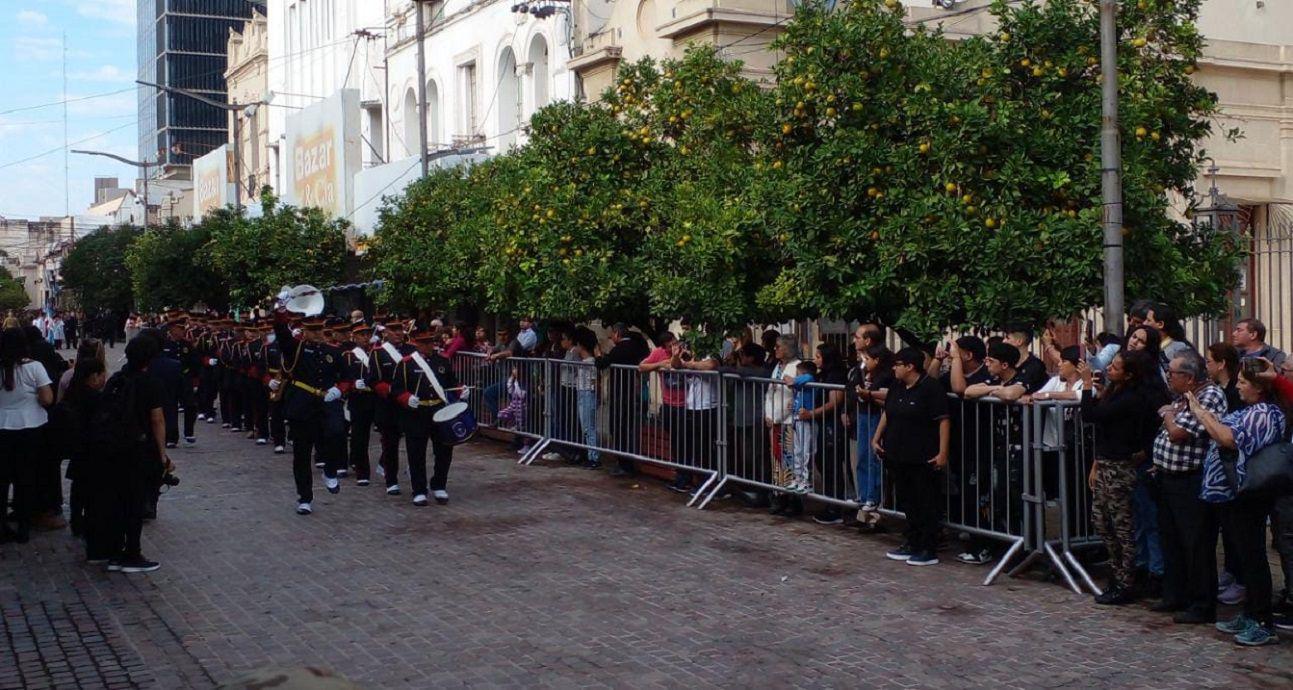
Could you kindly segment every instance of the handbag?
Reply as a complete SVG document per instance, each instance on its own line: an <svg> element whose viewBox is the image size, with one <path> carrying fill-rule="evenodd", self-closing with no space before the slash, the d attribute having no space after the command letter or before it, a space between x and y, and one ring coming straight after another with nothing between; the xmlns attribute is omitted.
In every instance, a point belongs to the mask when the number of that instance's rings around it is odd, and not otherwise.
<svg viewBox="0 0 1293 690"><path fill-rule="evenodd" d="M1223 466L1231 483L1237 487L1236 492L1239 496L1261 495L1266 496L1277 496L1293 493L1293 443L1282 442L1270 445L1247 458L1245 465L1246 475L1242 483L1237 482L1236 455L1222 454Z"/></svg>

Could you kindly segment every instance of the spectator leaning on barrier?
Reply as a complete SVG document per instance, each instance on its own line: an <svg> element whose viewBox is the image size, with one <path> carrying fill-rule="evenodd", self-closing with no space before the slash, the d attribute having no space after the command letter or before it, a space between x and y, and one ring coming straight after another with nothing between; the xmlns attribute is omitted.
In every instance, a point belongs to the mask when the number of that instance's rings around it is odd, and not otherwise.
<svg viewBox="0 0 1293 690"><path fill-rule="evenodd" d="M1108 385L1097 394L1093 389L1092 371L1084 362L1078 366L1083 379L1082 410L1084 419L1095 426L1095 457L1089 477L1093 498L1093 522L1109 553L1112 573L1109 585L1096 599L1098 604L1117 605L1129 603L1136 598L1133 576L1135 561L1132 497L1136 484L1136 466L1147 460L1152 436L1157 426L1156 411L1164 400L1148 382L1149 377L1158 378L1157 364L1145 353L1124 352L1114 359L1108 370Z"/></svg>
<svg viewBox="0 0 1293 690"><path fill-rule="evenodd" d="M690 464L703 469L716 470L717 437L719 419L718 376L715 372L719 365L718 357L713 352L693 352L689 344L682 341L676 341L670 364L671 369L690 372L685 375L685 416L688 433L687 445Z"/></svg>
<svg viewBox="0 0 1293 690"><path fill-rule="evenodd" d="M767 461L769 437L761 421L765 383L745 380L767 378L770 372L766 364L767 354L759 344L747 343L736 351L737 364L733 366L721 366L718 371L724 376L725 398L729 402L728 457L730 471L764 484L770 482L770 473ZM737 495L747 504L753 506L767 505L767 497L764 491L752 492L741 492Z"/></svg>
<svg viewBox="0 0 1293 690"><path fill-rule="evenodd" d="M787 376L784 380L784 384L793 391L791 414L793 419L789 435L791 448L790 479L783 487L792 494L804 494L811 491L813 457L816 455L817 425L811 414L818 391L808 385L816 381L817 369L816 362L801 362L797 368L797 375L793 377ZM800 416L805 412L809 412L808 416ZM782 443L787 444L785 435Z"/></svg>
<svg viewBox="0 0 1293 690"><path fill-rule="evenodd" d="M814 363L818 370L816 381L823 385L841 387L837 389L817 388L814 408L799 411L799 419L808 419L816 423L820 446L822 488L819 493L836 499L848 500L848 477L851 473L848 434L843 422L846 406L845 399L848 374L841 353L835 345L828 343L820 343L815 350ZM819 524L839 524L844 521L839 507L832 503L825 503L813 518Z"/></svg>
<svg viewBox="0 0 1293 690"><path fill-rule="evenodd" d="M1179 398L1158 410L1163 424L1153 444L1153 471L1158 490L1158 523L1164 562L1162 598L1151 610L1175 613L1174 621L1181 624L1211 623L1215 621L1217 578L1216 546L1217 524L1213 508L1201 500L1202 469L1210 444L1209 436L1183 396L1190 392L1212 416L1221 417L1226 413L1225 393L1207 378L1204 361L1196 354L1188 352L1173 358L1168 371L1169 389Z"/></svg>
<svg viewBox="0 0 1293 690"><path fill-rule="evenodd" d="M1242 405L1237 388L1237 384L1240 362L1238 351L1232 345L1222 342L1209 345L1206 364L1208 375L1211 381L1221 388L1225 396L1228 411L1238 410Z"/></svg>
<svg viewBox="0 0 1293 690"><path fill-rule="evenodd" d="M763 407L764 421L770 432L771 467L772 485L785 486L792 480L789 474L791 447L782 441L793 437L792 427L793 419L791 411L793 400L792 390L781 383L785 378L798 376L800 351L797 339L791 335L783 335L776 338L774 354L775 363L769 377L778 383L770 384L765 394ZM798 499L778 492L772 496L770 510L772 514L802 513L802 503Z"/></svg>
<svg viewBox="0 0 1293 690"><path fill-rule="evenodd" d="M639 372L654 374L650 383L652 413L657 415L669 438L670 460L676 463L686 462L686 391L683 377L670 371L673 355L678 338L670 331L663 331L656 340L657 345L639 365ZM680 493L688 492L689 478L686 472L676 470L675 479L669 488Z"/></svg>
<svg viewBox="0 0 1293 690"><path fill-rule="evenodd" d="M940 381L948 392L962 395L969 386L989 381L991 375L985 364L987 352L984 342L979 338L972 336L963 336L951 341L946 355L950 362L948 372L940 376Z"/></svg>
<svg viewBox="0 0 1293 690"><path fill-rule="evenodd" d="M1237 322L1232 332L1232 344L1238 349L1241 359L1256 358L1263 358L1268 360L1277 367L1281 367L1288 355L1283 351L1266 343L1267 329L1262 321L1252 318L1246 318Z"/></svg>
<svg viewBox="0 0 1293 690"><path fill-rule="evenodd" d="M876 533L882 531L879 508L883 497L883 476L881 462L872 445L872 439L881 417L887 393L893 384L893 353L883 345L875 344L861 350L858 365L849 371L848 384L851 404L846 422L855 432L857 443L856 477L859 532Z"/></svg>
<svg viewBox="0 0 1293 690"><path fill-rule="evenodd" d="M1241 367L1239 390L1246 407L1219 418L1206 409L1193 393L1186 394L1189 406L1213 440L1205 459L1201 496L1204 501L1219 504L1222 530L1228 533L1236 550L1235 559L1241 571L1240 579L1247 588L1244 611L1233 619L1215 624L1219 631L1233 635L1236 643L1248 646L1275 644L1278 640L1274 628L1271 579L1266 548L1266 522L1273 503L1273 496L1258 494L1238 494L1236 484L1242 484L1247 475L1247 462L1255 453L1284 439L1286 428L1286 416L1277 404L1271 378L1260 376L1270 370L1269 362L1254 359Z"/></svg>
<svg viewBox="0 0 1293 690"><path fill-rule="evenodd" d="M895 381L886 398L884 410L872 440L873 449L884 461L894 478L895 492L907 520L906 543L885 555L891 559L904 561L914 566L934 565L938 563L936 552L941 506L940 472L946 467L950 447L951 425L946 394L940 385L923 371L924 353L908 346L895 355L893 368Z"/></svg>
<svg viewBox="0 0 1293 690"><path fill-rule="evenodd" d="M1093 371L1103 372L1116 354L1122 349L1122 340L1109 332L1102 332L1093 339L1088 339L1085 345L1088 351L1086 359Z"/></svg>
<svg viewBox="0 0 1293 690"><path fill-rule="evenodd" d="M1274 545L1279 555L1284 584L1284 588L1276 597L1273 609L1275 628L1293 633L1293 493L1285 493L1275 499L1270 518ZM1293 410L1293 358L1286 358L1278 373L1273 366L1260 373L1259 378L1270 381L1274 395L1287 415L1289 410ZM1284 438L1288 441L1293 430L1287 423Z"/></svg>
<svg viewBox="0 0 1293 690"><path fill-rule="evenodd" d="M605 370L617 364L621 367L612 369L609 376L610 434L612 447L618 451L634 454L639 453L641 420L643 415L639 375L623 367L635 367L651 353L642 335L630 330L625 323L615 323L609 330L609 337L612 347L606 354L596 357L596 365L599 370ZM632 474L635 470L634 460L619 455L616 464L609 470L612 477Z"/></svg>
<svg viewBox="0 0 1293 690"><path fill-rule="evenodd" d="M1017 369L1015 363L1020 360L1019 349L1014 345L1003 342L994 345L989 349L984 363L989 376L986 381L968 386L964 389L964 396L968 399L976 399L986 397L993 397L1004 402L1014 402L1044 385L1045 379L1034 382L1034 377L1029 377Z"/></svg>
<svg viewBox="0 0 1293 690"><path fill-rule="evenodd" d="M595 364L595 353L597 349L597 337L589 328L582 326L575 328L572 350L578 361L585 365L574 369L578 419L581 432L580 439L588 447L585 451L587 458L584 466L589 469L596 469L601 467L597 419L598 376Z"/></svg>
<svg viewBox="0 0 1293 690"><path fill-rule="evenodd" d="M1029 351L1032 340L1032 333L1028 328L1016 327L1009 330L1005 335L1004 342L1017 348L1020 357L1014 365L1019 380L1030 393L1041 388L1049 378L1044 363Z"/></svg>

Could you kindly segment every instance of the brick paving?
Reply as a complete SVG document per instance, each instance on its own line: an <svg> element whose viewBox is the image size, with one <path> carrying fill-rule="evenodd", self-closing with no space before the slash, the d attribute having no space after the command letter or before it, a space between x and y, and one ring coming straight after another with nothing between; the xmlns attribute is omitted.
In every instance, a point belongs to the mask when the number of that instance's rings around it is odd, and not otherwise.
<svg viewBox="0 0 1293 690"><path fill-rule="evenodd" d="M164 565L149 575L112 575L82 565L79 545L66 533L39 533L28 547L0 546L0 688L89 687L207 688L251 669L272 666L326 667L368 688L553 687L1145 687L1283 686L1293 685L1293 640L1275 648L1239 649L1207 627L1177 627L1137 606L1109 611L1052 583L1013 578L982 588L983 569L950 563L915 569L882 558L892 541L726 506L696 512L653 481L612 480L601 473L562 467L519 467L504 445L483 441L461 449L450 479L451 505L414 508L407 493L397 498L347 482L337 497L318 490L314 516L296 517L289 459L203 425L197 447L174 452L184 484L163 497L160 520L145 527L145 553Z"/></svg>

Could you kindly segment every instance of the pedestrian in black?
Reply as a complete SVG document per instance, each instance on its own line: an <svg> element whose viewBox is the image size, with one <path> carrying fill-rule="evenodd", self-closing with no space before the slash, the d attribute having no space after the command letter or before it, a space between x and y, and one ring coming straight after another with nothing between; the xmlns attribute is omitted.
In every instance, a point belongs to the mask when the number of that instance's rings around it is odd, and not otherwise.
<svg viewBox="0 0 1293 690"><path fill-rule="evenodd" d="M144 557L141 548L142 524L150 510L161 476L171 464L164 447L165 425L161 384L148 370L159 361L170 361L160 356L159 336L155 331L151 337L142 333L126 345L126 367L111 378L105 386L101 402L90 422L89 442L96 451L104 454L110 479L100 488L108 494L92 497L93 504L107 506L109 528L103 552L117 554L107 562L107 570L131 573L155 571L160 565Z"/></svg>
<svg viewBox="0 0 1293 690"><path fill-rule="evenodd" d="M28 507L32 510L33 525L40 529L60 529L67 525L62 515L63 507L62 474L62 456L56 434L57 424L45 424L41 429L37 450L39 459L34 470L34 493ZM39 329L30 325L22 328L28 344L28 356L42 366L51 382L57 383L68 368L67 362L41 334Z"/></svg>
<svg viewBox="0 0 1293 690"><path fill-rule="evenodd" d="M180 379L177 391L177 402L173 413L168 409L166 444L168 448L175 448L180 436L179 419L179 408L183 408L183 436L186 443L190 445L196 443L194 426L198 413L198 407L195 391L199 369L196 350L187 333L188 325L188 317L183 314L177 314L165 323L162 350L163 355L176 363L179 367Z"/></svg>
<svg viewBox="0 0 1293 690"><path fill-rule="evenodd" d="M340 399L342 394L337 386L341 373L340 354L323 342L322 331L325 322L321 316L302 320L302 338L295 337L288 325L288 313L281 309L275 313L274 328L276 339L283 351L284 362L292 371L292 381L286 384L283 400L285 416L289 423L293 447L293 471L298 497L297 514L307 515L312 512L313 491L312 462L314 449L323 440L325 404ZM340 487L336 472L338 468L331 464L325 468L325 486L330 493L337 493Z"/></svg>
<svg viewBox="0 0 1293 690"><path fill-rule="evenodd" d="M609 337L613 345L609 352L595 359L597 370L604 370L616 365L621 365L611 370L608 396L610 412L610 443L614 450L635 455L639 452L641 425L644 418L641 378L636 366L650 354L650 349L641 334L630 330L625 323L616 323L609 329ZM617 464L610 469L611 476L623 476L635 472L634 460L624 456L618 456Z"/></svg>
<svg viewBox="0 0 1293 690"><path fill-rule="evenodd" d="M95 449L90 433L91 423L100 403L107 376L105 363L99 358L78 358L65 394L59 404L65 411L67 424L65 432L69 461L66 477L71 481L70 522L73 535L85 537L87 563L101 565L116 555L110 548L112 542L110 524L113 512L109 493L100 489L113 479L103 455Z"/></svg>
<svg viewBox="0 0 1293 690"><path fill-rule="evenodd" d="M872 439L873 450L882 458L893 479L899 507L905 512L907 523L905 544L885 555L890 559L905 561L911 566L937 565L936 551L941 505L940 473L946 467L949 454L951 426L946 394L941 385L924 372L924 356L918 349L909 347L901 350L894 357L894 383L888 392L883 412Z"/></svg>

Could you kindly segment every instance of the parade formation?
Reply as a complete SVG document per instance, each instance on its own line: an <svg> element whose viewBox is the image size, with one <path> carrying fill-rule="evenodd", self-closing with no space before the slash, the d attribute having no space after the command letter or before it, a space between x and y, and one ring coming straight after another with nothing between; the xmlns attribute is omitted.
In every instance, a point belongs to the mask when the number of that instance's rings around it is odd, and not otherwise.
<svg viewBox="0 0 1293 690"><path fill-rule="evenodd" d="M174 309L165 313L163 354L178 365L184 382L177 407L166 410L166 448L177 448L181 432L185 445L196 445L198 422L222 429L284 455L291 448L298 515L313 513L314 469L322 469L324 489L333 494L341 492L343 480L353 477L355 486L368 487L373 479L368 446L374 426L380 435L381 453L375 470L388 495L401 496L399 448L403 439L413 504L448 503L447 481L455 445L470 439L475 425L463 400L469 391L459 386L448 360L436 351L441 335L432 329L416 327L397 315L380 315L371 323L356 311L354 320L288 311L296 304L285 294L271 315L239 319ZM428 446L433 456L433 473L427 477Z"/></svg>

